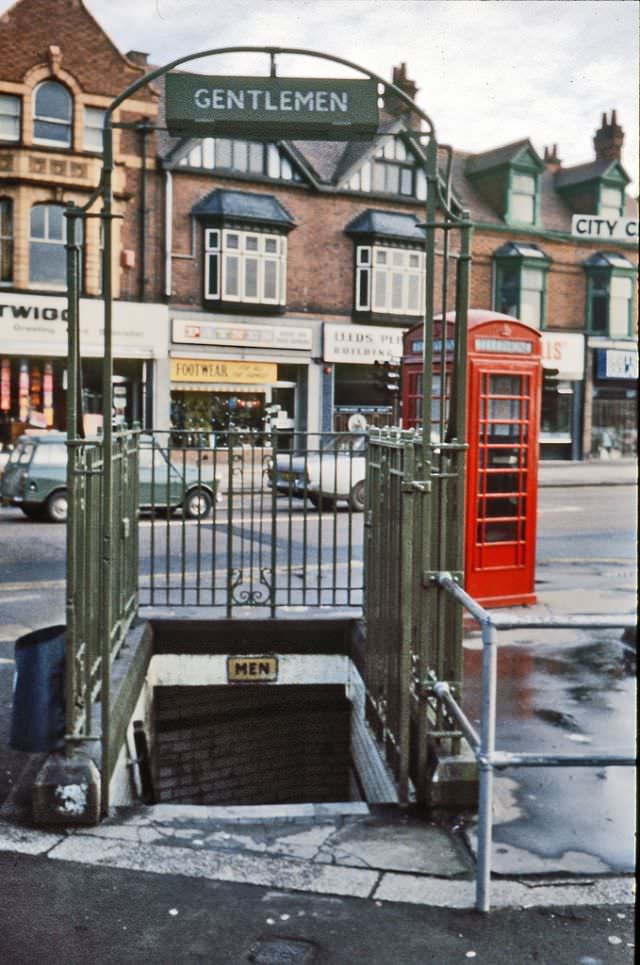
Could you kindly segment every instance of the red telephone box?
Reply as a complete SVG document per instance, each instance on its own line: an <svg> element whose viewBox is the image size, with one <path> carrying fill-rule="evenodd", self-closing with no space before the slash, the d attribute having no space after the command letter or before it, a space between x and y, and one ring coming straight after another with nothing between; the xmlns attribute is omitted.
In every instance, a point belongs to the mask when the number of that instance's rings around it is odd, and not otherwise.
<svg viewBox="0 0 640 965"><path fill-rule="evenodd" d="M535 570L538 450L541 386L541 335L537 330L512 317L486 310L469 310L468 317L467 458L465 528L465 590L487 607L535 604ZM422 419L422 325L406 333L403 363L403 427L418 427ZM448 404L450 362L447 355L444 386L440 361L434 362L432 421L432 438L437 437L442 399ZM434 359L441 357L442 322L435 327ZM446 316L447 328L453 324L454 314Z"/></svg>

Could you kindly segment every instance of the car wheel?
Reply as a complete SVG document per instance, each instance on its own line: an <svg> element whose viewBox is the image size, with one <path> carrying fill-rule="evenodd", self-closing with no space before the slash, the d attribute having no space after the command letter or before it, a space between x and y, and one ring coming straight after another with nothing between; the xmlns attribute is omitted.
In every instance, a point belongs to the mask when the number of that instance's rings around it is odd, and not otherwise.
<svg viewBox="0 0 640 965"><path fill-rule="evenodd" d="M352 487L349 499L349 505L354 512L363 512L365 507L365 481L361 480Z"/></svg>
<svg viewBox="0 0 640 965"><path fill-rule="evenodd" d="M184 514L187 518L194 519L200 519L204 518L210 513L212 506L212 498L209 492L203 489L196 489L188 492L184 500L183 509Z"/></svg>
<svg viewBox="0 0 640 965"><path fill-rule="evenodd" d="M55 523L62 523L66 522L68 514L68 499L65 491L58 491L49 496L45 505L45 515L48 520Z"/></svg>

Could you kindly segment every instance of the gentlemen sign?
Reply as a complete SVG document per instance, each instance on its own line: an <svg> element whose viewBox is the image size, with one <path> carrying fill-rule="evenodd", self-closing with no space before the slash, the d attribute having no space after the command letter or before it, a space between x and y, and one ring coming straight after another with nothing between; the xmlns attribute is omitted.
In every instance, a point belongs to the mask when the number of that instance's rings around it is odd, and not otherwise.
<svg viewBox="0 0 640 965"><path fill-rule="evenodd" d="M615 217L601 217L577 214L572 216L572 236L592 239L638 241L638 219Z"/></svg>
<svg viewBox="0 0 640 965"><path fill-rule="evenodd" d="M378 123L377 84L374 80L360 80L219 76L184 74L168 74L166 78L167 126L172 135L206 136L211 135L246 136L265 139L287 137L338 140L348 140L371 137L376 132Z"/></svg>

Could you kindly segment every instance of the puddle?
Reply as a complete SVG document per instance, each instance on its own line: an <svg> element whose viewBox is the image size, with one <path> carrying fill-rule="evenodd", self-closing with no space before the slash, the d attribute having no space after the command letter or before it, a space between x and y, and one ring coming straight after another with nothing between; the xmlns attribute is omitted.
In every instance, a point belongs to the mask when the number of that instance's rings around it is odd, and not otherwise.
<svg viewBox="0 0 640 965"><path fill-rule="evenodd" d="M635 650L621 640L621 631L565 631L570 635L564 645L550 647L543 641L498 648L498 714L495 745L499 750L553 754L635 754L636 714ZM505 772L515 783L511 793L517 806L510 819L495 825L495 843L550 859L574 851L601 862L614 873L633 871L635 851L635 768L630 767L516 768ZM481 700L481 651L465 647L464 707L472 722L479 721Z"/></svg>

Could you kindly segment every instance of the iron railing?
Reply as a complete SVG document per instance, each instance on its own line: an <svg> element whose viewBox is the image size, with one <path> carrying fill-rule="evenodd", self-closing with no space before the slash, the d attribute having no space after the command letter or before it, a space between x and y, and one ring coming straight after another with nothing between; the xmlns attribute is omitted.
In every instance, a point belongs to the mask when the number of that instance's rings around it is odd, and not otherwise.
<svg viewBox="0 0 640 965"><path fill-rule="evenodd" d="M241 607L264 608L270 617L291 607L362 607L363 588L362 529L364 501L365 436L353 434L311 434L255 431L215 433L172 431L142 436L140 475L142 525L140 531L140 605L144 607L222 607L229 618ZM201 504L192 503L196 493L202 493Z"/></svg>
<svg viewBox="0 0 640 965"><path fill-rule="evenodd" d="M492 616L461 588L451 573L440 572L432 575L432 584L440 591L439 595L454 600L477 620L481 628L483 651L482 676L481 729L478 735L455 698L447 681L433 676L431 682L432 693L451 720L456 722L476 757L479 773L478 847L476 881L476 910L487 913L490 909L491 897L493 783L494 770L512 767L576 767L635 766L637 762L634 755L612 754L567 755L530 753L516 753L496 750L495 743L497 700L497 663L498 629L527 628L583 628L592 629L635 627L635 617L620 617L517 618Z"/></svg>
<svg viewBox="0 0 640 965"><path fill-rule="evenodd" d="M427 801L432 744L448 742L451 752L458 750L460 733L432 696L428 681L431 674L448 681L456 694L460 692L462 673L462 634L459 610L443 597L435 599L428 575L446 562L454 570L461 569L461 508L460 481L463 469L464 447L456 444L425 444L421 434L411 430L371 430L368 441L365 555L365 615L367 630L367 655L365 673L368 718L398 783L400 801L408 801L412 782L419 802Z"/></svg>
<svg viewBox="0 0 640 965"><path fill-rule="evenodd" d="M100 548L102 535L101 517L104 477L104 448L100 441L75 440L69 443L68 468L69 510L67 544L67 591L66 734L69 742L94 738L95 702L99 700L103 708L109 706L112 663L123 644L137 612L138 600L137 546L138 532L137 521L138 431L132 430L114 434L113 456L114 500L108 533L111 549L111 579L105 584ZM107 604L111 619L105 635L103 617Z"/></svg>

